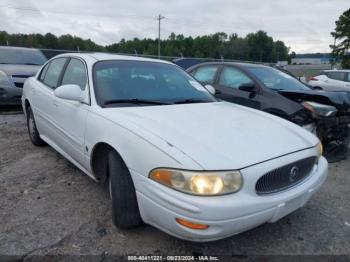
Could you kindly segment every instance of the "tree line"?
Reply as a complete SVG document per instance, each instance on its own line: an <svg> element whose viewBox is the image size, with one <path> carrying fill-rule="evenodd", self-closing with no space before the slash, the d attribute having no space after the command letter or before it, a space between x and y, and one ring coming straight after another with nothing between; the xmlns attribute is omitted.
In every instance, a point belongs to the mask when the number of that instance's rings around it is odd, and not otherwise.
<svg viewBox="0 0 350 262"><path fill-rule="evenodd" d="M349 54L350 48L350 8L344 12L335 23L336 25L334 32L331 32L331 34L334 39L334 44L330 45L330 47L332 50L332 56L335 62L336 61L340 59L342 60L342 68L345 68L350 69L350 52Z"/></svg>
<svg viewBox="0 0 350 262"><path fill-rule="evenodd" d="M283 41L278 40L276 41L264 31L256 31L258 32L248 34L244 37L240 37L235 33L229 35L223 32L213 34L194 37L173 33L166 39L161 41L161 55L175 57L190 57L219 58L261 62L273 62L290 60L296 54L293 52L289 55L289 49ZM157 39L146 38L142 39L135 38L131 40L122 39L117 43L105 46L99 45L95 43L90 39L85 39L67 34L58 37L50 33L44 35L40 34L10 34L4 31L0 31L0 45L5 45L31 47L45 49L55 49L89 51L103 51L121 53L129 53L143 55L157 55L158 49L158 43Z"/></svg>

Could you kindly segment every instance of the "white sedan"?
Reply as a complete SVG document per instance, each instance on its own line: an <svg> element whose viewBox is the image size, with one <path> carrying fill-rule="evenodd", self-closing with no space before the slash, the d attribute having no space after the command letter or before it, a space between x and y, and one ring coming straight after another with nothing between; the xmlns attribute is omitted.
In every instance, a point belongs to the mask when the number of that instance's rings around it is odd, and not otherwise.
<svg viewBox="0 0 350 262"><path fill-rule="evenodd" d="M277 117L245 107L218 101L202 86L180 68L168 62L134 57L103 54L63 54L48 61L36 75L26 81L23 92L22 102L28 125L29 136L34 145L50 145L94 180L109 183L114 225L123 228L131 228L145 222L179 238L195 241L211 241L239 233L267 222L274 222L303 206L323 183L327 177L328 163L322 155L322 146L315 136L296 125Z"/></svg>
<svg viewBox="0 0 350 262"><path fill-rule="evenodd" d="M325 90L330 91L346 91L350 92L350 70L324 70L317 75L310 78L308 84L314 87Z"/></svg>

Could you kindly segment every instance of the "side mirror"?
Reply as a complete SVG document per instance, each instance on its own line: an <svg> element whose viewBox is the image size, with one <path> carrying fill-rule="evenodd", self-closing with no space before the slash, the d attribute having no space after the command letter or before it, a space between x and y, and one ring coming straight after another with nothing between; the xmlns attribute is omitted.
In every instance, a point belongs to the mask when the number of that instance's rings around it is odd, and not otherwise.
<svg viewBox="0 0 350 262"><path fill-rule="evenodd" d="M74 101L83 102L83 93L81 89L78 85L72 84L66 84L68 85L64 85L57 87L54 91L54 95L59 98Z"/></svg>
<svg viewBox="0 0 350 262"><path fill-rule="evenodd" d="M206 84L205 87L209 92L210 93L213 95L217 94L216 93L216 90L215 89L212 85L208 84Z"/></svg>
<svg viewBox="0 0 350 262"><path fill-rule="evenodd" d="M251 83L245 83L247 84L243 84L239 86L239 90L251 93L255 92L256 90L255 84Z"/></svg>

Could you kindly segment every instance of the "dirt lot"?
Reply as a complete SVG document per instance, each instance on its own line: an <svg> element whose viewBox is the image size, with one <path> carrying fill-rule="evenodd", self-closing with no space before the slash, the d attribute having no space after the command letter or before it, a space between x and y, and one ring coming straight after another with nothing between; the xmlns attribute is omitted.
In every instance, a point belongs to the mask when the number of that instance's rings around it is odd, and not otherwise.
<svg viewBox="0 0 350 262"><path fill-rule="evenodd" d="M30 143L26 130L24 115L13 112L8 113L1 112L0 117L0 253L0 261L7 258L3 255L16 256L20 259L34 259L44 255L71 255L71 258L79 258L75 255L85 255L85 259L96 260L111 260L119 258L126 259L126 255L205 255L218 256L219 259L232 258L242 261L261 255L274 255L277 262L279 255L346 255L336 257L337 261L341 260L350 261L350 196L349 192L350 178L350 160L331 165L329 178L323 187L306 206L274 224L266 224L237 236L210 243L193 243L176 239L150 226L144 226L134 230L124 231L115 228L111 222L110 202L106 189L93 181L78 170L50 147L37 148ZM284 259L297 258L294 256L289 256Z"/></svg>

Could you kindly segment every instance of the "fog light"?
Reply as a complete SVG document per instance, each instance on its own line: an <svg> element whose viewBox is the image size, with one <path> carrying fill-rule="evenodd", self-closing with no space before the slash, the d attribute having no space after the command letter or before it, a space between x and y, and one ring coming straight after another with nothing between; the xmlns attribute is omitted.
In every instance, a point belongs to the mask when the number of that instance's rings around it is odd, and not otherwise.
<svg viewBox="0 0 350 262"><path fill-rule="evenodd" d="M180 224L188 228L198 230L204 230L209 228L209 225L201 224L192 222L178 218L176 218L176 221Z"/></svg>

